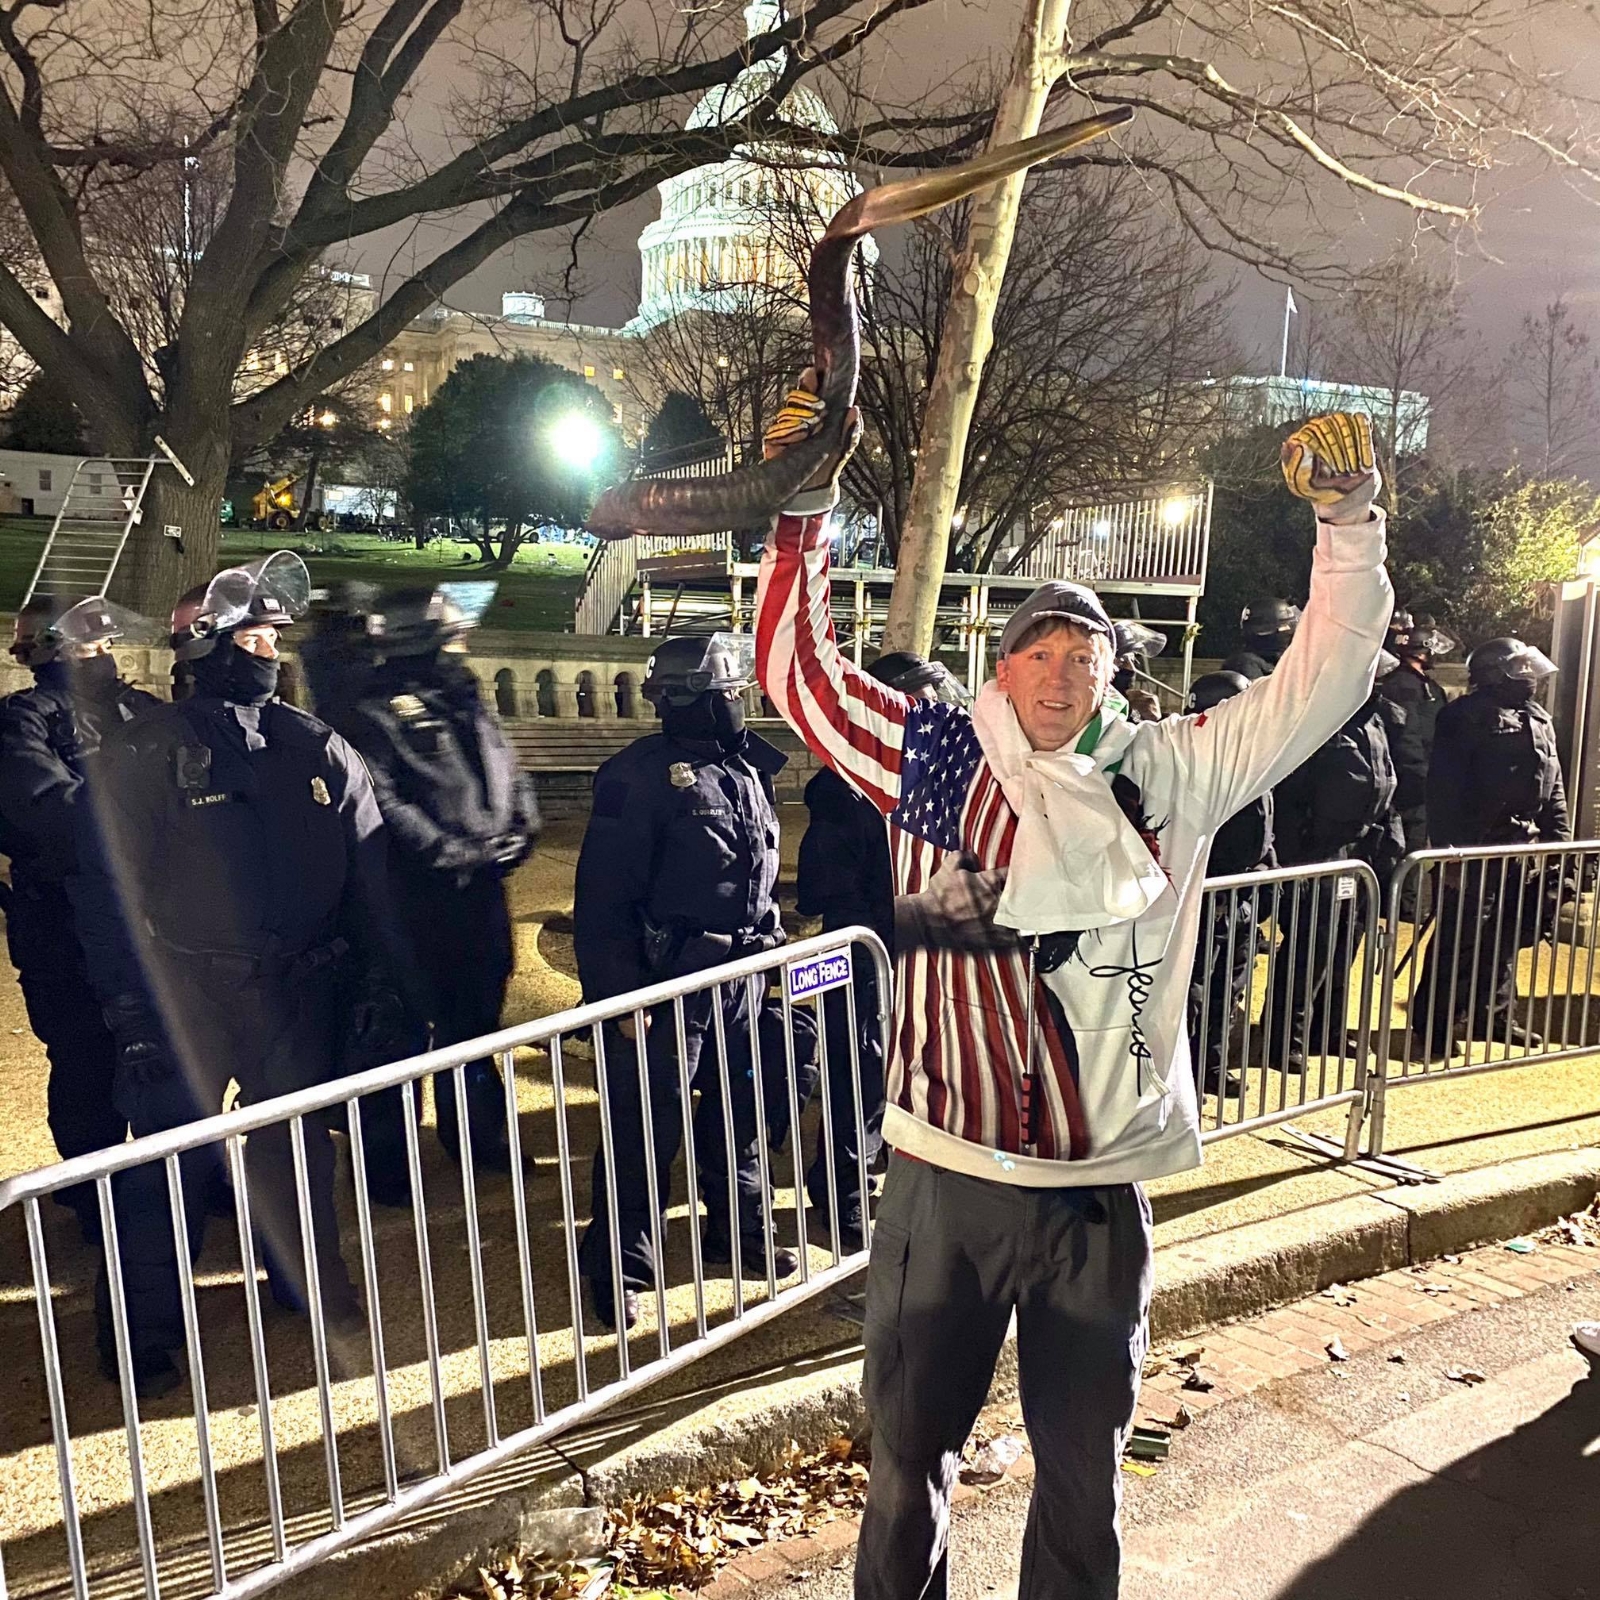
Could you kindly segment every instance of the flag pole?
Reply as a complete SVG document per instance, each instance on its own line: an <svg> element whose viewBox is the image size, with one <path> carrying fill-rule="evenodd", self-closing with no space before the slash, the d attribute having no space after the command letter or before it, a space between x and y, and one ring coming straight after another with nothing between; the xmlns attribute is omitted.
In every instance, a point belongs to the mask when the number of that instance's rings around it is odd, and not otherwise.
<svg viewBox="0 0 1600 1600"><path fill-rule="evenodd" d="M1291 289L1286 285L1286 298L1284 315L1280 369L1280 377L1287 377L1287 362L1290 328L1290 319L1295 308Z"/></svg>

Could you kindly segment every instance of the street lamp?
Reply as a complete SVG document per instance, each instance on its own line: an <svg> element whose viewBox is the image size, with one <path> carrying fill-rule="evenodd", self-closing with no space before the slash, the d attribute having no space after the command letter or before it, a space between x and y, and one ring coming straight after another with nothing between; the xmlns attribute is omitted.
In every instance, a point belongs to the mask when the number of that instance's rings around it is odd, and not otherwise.
<svg viewBox="0 0 1600 1600"><path fill-rule="evenodd" d="M581 412L573 411L556 418L547 431L547 442L561 464L575 471L586 472L594 467L606 449L606 437L600 425L592 418Z"/></svg>

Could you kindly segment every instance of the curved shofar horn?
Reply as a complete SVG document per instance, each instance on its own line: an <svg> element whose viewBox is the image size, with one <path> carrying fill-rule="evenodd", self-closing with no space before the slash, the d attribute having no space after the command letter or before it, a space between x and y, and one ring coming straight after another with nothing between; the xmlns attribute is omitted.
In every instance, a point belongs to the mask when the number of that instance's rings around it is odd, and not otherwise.
<svg viewBox="0 0 1600 1600"><path fill-rule="evenodd" d="M810 257L808 282L815 366L828 413L821 432L775 458L708 479L634 480L605 490L587 523L591 531L605 538L624 538L636 533L680 536L762 526L811 481L842 446L846 415L854 400L860 363L859 322L850 268L858 241L874 229L912 221L1040 161L1050 160L1131 120L1133 109L1124 107L989 152L960 166L886 184L858 195L836 214Z"/></svg>

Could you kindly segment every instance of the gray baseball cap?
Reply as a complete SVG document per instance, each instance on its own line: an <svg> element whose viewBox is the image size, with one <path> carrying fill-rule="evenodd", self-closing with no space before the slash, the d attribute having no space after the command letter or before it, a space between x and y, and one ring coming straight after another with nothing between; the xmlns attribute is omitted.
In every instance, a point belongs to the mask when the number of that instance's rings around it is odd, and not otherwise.
<svg viewBox="0 0 1600 1600"><path fill-rule="evenodd" d="M1098 632L1114 642L1113 624L1098 597L1088 587L1062 580L1051 580L1038 587L1013 614L1006 624L1000 639L999 656L1008 655L1032 626L1045 618L1059 618L1093 632Z"/></svg>

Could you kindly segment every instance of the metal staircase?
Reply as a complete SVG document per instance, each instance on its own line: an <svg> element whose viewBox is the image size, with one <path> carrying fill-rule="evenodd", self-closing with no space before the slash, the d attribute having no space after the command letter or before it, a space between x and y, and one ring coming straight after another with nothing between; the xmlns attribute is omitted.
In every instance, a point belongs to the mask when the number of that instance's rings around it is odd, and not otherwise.
<svg viewBox="0 0 1600 1600"><path fill-rule="evenodd" d="M86 458L78 462L22 602L24 606L36 595L105 595L130 534L141 519L145 494L155 469L166 461L192 486L194 479L159 436L156 449L146 458Z"/></svg>

